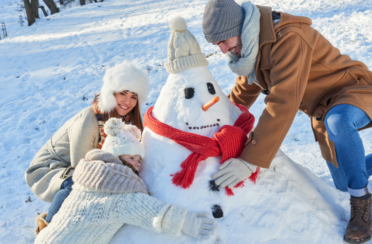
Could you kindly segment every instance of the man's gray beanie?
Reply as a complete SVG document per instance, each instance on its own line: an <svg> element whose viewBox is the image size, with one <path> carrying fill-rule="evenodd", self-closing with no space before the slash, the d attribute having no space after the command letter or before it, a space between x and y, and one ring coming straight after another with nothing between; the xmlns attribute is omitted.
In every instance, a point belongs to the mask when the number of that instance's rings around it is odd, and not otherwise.
<svg viewBox="0 0 372 244"><path fill-rule="evenodd" d="M222 41L241 34L242 30L242 26L244 21L244 9L233 0L209 0L206 6L204 11L203 20L202 24L204 33L207 41L211 43L216 42Z"/></svg>

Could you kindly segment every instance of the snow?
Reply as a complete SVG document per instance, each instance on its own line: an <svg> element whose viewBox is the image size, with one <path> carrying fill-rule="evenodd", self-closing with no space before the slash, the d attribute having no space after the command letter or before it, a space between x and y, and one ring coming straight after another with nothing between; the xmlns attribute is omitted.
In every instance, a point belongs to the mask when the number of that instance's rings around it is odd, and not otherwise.
<svg viewBox="0 0 372 244"><path fill-rule="evenodd" d="M101 87L104 70L126 60L135 60L149 71L151 82L147 103L142 112L155 103L168 76L163 66L167 59L166 48L170 31L168 24L171 18L180 15L187 20L189 30L195 35L203 52L209 55L208 60L210 64L208 68L225 94L229 93L233 86L236 76L228 68L226 59L216 47L207 43L202 33L201 22L206 0L168 0L150 1L108 0L104 2L67 8L57 14L38 20L32 27L19 27L17 7L18 0L0 0L0 21L7 23L8 37L0 41L0 128L2 132L0 143L0 243L32 243L34 238L34 220L38 213L47 211L49 204L37 199L30 190L24 180L24 173L34 156L50 137L62 124L79 111L91 104L95 92ZM311 17L313 21L313 27L317 29L344 53L363 62L372 70L371 52L372 48L372 2L368 0L279 0L255 0L254 4L270 6L275 10ZM321 181L310 178L320 186L321 195L314 195L318 201L322 201L335 211L324 216L330 219L330 228L318 229L300 236L297 240L304 242L323 235L329 235L337 240L341 239L350 213L347 194L333 191L334 186L330 174L313 137L309 118L304 114L299 112L281 147L284 153L300 165L308 169L284 166L273 191L279 192L286 182L285 174L288 168L311 173L319 177ZM263 210L264 214L248 224L244 231L252 225L269 230L273 238L286 233L282 225L270 221L275 213ZM372 130L367 130L360 133L366 150L366 154L372 153ZM262 94L250 111L258 118L265 106ZM304 224L288 222L291 227L304 232ZM283 205L283 211L294 211L296 204ZM309 221L316 212L308 210ZM273 201L280 199L280 194L274 197ZM276 239L263 239L274 243ZM269 234L262 237L269 238Z"/></svg>
<svg viewBox="0 0 372 244"><path fill-rule="evenodd" d="M342 243L343 232L347 225L345 213L343 206L347 206L348 201L343 199L343 193L333 188L314 175L307 169L291 161L281 150L274 159L270 169L263 169L256 184L246 180L244 188L234 189L234 196L227 196L224 191L214 192L209 190L209 180L220 164L220 158L210 158L200 163L195 179L191 187L185 190L175 186L171 183L169 175L176 172L179 168L175 162L181 157L186 157L190 152L179 145L157 135L147 129L144 139L147 152L142 178L153 196L163 201L188 207L189 211L207 211L211 217L211 206L218 205L222 207L224 217L217 220L217 228L214 235L207 241L198 241L188 236L174 237L167 234L161 234L153 233L135 226L124 226L114 237L110 244L120 244L126 242L134 244L149 243L160 243L165 244L178 243L182 244L201 243L209 244L222 243L259 243L263 242L272 243ZM180 154L169 154L161 153L167 150Z"/></svg>

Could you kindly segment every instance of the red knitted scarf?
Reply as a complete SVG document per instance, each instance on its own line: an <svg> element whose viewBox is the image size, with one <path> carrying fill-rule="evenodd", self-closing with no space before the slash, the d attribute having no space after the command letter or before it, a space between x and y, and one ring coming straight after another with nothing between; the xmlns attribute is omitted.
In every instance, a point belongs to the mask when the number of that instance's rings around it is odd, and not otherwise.
<svg viewBox="0 0 372 244"><path fill-rule="evenodd" d="M221 155L221 164L231 158L237 158L241 153L247 140L247 135L253 128L255 117L243 106L237 105L242 112L242 113L236 121L233 126L227 125L222 126L219 131L215 133L213 138L203 136L178 130L155 119L152 114L153 106L148 109L144 116L144 125L146 126L155 133L168 138L183 146L192 152L181 165L182 170L172 175L172 183L185 189L190 187L193 182L199 162L211 157L217 157ZM248 178L255 183L259 170L258 166L256 171ZM226 195L234 195L232 190L226 187ZM243 181L240 181L235 187L235 188L244 186Z"/></svg>

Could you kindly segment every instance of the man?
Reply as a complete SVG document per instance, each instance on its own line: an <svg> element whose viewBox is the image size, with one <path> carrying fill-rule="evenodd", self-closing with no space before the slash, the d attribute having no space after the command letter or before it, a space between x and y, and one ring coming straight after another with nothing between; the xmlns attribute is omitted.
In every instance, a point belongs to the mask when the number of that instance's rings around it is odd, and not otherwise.
<svg viewBox="0 0 372 244"><path fill-rule="evenodd" d="M203 18L203 30L207 41L219 46L222 52L227 54L231 70L239 76L229 98L236 103L251 107L261 91L267 96L265 100L266 107L259 119L253 135L247 143L239 159L229 159L213 177L217 185L232 187L255 171L255 166L268 168L286 135L299 109L310 117L315 139L320 145L322 156L326 160L335 183L336 188L350 193L351 217L344 238L347 242L360 243L368 241L371 237L372 216L371 211L371 195L368 189L368 178L372 173L372 154L365 157L364 149L358 130L372 127L372 74L363 63L351 60L349 56L344 55L317 31L309 26L313 23L309 18L274 12L268 7L255 6L250 2L245 2L240 6L232 0L210 0L206 6Z"/></svg>

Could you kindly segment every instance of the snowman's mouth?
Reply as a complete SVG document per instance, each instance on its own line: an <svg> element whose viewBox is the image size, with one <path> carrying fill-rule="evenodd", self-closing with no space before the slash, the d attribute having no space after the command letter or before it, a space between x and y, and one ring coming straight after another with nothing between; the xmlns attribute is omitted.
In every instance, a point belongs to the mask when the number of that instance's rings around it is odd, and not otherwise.
<svg viewBox="0 0 372 244"><path fill-rule="evenodd" d="M190 126L188 122L186 122L186 124L190 130L192 130L197 129L195 130L202 129L210 128L212 127L219 126L219 123L212 124L208 125L196 126ZM218 123L220 120L221 119L217 119Z"/></svg>

